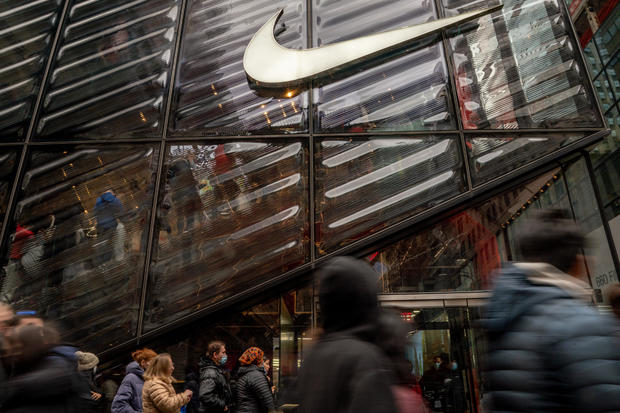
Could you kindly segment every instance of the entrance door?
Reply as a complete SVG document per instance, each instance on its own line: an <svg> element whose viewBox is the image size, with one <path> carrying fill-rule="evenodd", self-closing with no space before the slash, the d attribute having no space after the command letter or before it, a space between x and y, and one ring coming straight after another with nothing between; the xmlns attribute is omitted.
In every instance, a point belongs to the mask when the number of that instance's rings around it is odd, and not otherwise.
<svg viewBox="0 0 620 413"><path fill-rule="evenodd" d="M412 296L385 295L381 297L382 305L398 309L403 320L408 325L406 358L411 362L412 374L418 379L425 399L433 412L452 413L481 413L482 391L482 379L480 371L480 360L485 354L485 341L481 331L476 326L476 322L481 316L480 307L485 301L486 294L470 294L464 295L458 294L424 294Z"/></svg>

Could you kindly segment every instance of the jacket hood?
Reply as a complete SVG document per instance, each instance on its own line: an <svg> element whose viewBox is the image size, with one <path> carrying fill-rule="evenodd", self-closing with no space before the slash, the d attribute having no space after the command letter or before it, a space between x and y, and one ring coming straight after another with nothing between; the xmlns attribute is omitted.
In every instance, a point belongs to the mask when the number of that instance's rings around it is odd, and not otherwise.
<svg viewBox="0 0 620 413"><path fill-rule="evenodd" d="M102 203L103 202L107 202L107 203L115 201L117 199L113 194L109 192L105 192L99 197Z"/></svg>
<svg viewBox="0 0 620 413"><path fill-rule="evenodd" d="M126 366L126 374L128 374L132 373L141 378L143 378L144 371L142 367L135 361L133 361Z"/></svg>
<svg viewBox="0 0 620 413"><path fill-rule="evenodd" d="M485 309L485 316L481 321L481 326L491 333L501 333L510 329L514 322L535 305L555 298L574 298L573 294L560 286L550 281L546 282L540 282L538 269L534 266L515 263L506 265L500 272L495 282L495 287L491 298ZM559 272L554 266L543 264L550 267ZM566 277L571 277L565 274Z"/></svg>
<svg viewBox="0 0 620 413"><path fill-rule="evenodd" d="M336 257L318 270L317 275L319 283L319 298L324 328L327 333L346 332L355 335L365 334L375 328L379 312L377 296L378 275L366 262L350 257Z"/></svg>
<svg viewBox="0 0 620 413"><path fill-rule="evenodd" d="M256 365L250 365L246 366L241 366L237 371L237 375L239 378L250 372L255 370L264 372L264 369Z"/></svg>
<svg viewBox="0 0 620 413"><path fill-rule="evenodd" d="M221 367L216 364L211 358L204 356L202 356L199 362L199 366L200 370L204 369L205 368L212 368L221 369Z"/></svg>
<svg viewBox="0 0 620 413"><path fill-rule="evenodd" d="M78 351L78 349L72 346L64 345L59 345L61 346L52 347L54 348L50 349L50 353L55 353L60 355L75 362L77 366L77 357L74 352Z"/></svg>

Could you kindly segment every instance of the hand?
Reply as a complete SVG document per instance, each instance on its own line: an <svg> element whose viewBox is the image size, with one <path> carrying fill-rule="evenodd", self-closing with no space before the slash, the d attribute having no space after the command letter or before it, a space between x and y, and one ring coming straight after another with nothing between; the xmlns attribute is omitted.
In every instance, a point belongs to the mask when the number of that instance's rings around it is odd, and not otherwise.
<svg viewBox="0 0 620 413"><path fill-rule="evenodd" d="M190 390L188 389L184 391L184 395L186 396L188 400L192 398L193 392Z"/></svg>
<svg viewBox="0 0 620 413"><path fill-rule="evenodd" d="M228 411L229 410L227 405L226 407L225 405L224 411Z"/></svg>
<svg viewBox="0 0 620 413"><path fill-rule="evenodd" d="M91 397L93 400L97 400L101 399L102 395L98 393L94 392L91 391Z"/></svg>

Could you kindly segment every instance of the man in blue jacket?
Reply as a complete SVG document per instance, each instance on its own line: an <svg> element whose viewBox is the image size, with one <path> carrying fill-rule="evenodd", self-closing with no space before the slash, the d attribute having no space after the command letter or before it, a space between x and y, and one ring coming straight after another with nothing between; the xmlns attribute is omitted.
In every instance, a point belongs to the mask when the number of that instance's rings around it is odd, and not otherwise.
<svg viewBox="0 0 620 413"><path fill-rule="evenodd" d="M488 333L489 351L487 358L487 382L490 412L603 412L620 411L620 326L612 317L600 314L592 305L591 288L585 281L583 251L585 240L584 235L565 212L557 210L540 211L531 220L518 239L522 261L505 266L498 278L483 323Z"/></svg>

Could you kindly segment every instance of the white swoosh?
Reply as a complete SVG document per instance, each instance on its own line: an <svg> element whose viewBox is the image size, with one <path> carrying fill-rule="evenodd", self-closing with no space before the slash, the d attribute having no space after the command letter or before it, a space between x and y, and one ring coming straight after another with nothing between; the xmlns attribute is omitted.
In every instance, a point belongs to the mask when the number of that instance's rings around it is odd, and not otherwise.
<svg viewBox="0 0 620 413"><path fill-rule="evenodd" d="M444 18L413 26L397 29L323 46L304 50L289 49L280 45L275 38L274 31L275 26L284 10L277 11L255 34L245 50L243 61L245 71L249 78L261 85L265 86L280 87L292 85L325 75L343 67L357 63L362 60L401 46L432 34L480 17L500 9L504 5L500 4L489 8L475 10L451 17Z"/></svg>

